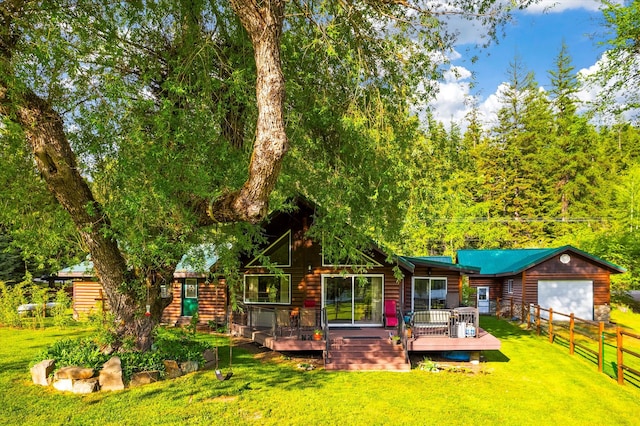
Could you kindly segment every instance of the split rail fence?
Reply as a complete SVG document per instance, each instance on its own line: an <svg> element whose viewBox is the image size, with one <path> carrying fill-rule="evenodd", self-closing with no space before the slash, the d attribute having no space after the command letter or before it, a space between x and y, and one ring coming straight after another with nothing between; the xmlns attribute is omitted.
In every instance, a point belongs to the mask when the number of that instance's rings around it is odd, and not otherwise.
<svg viewBox="0 0 640 426"><path fill-rule="evenodd" d="M634 333L619 326L614 326L604 322L587 320L577 317L572 313L568 314L555 311L551 308L543 308L538 305L530 304L522 321L527 323L528 327L535 330L538 335L547 334L550 343L556 343L567 347L571 355L578 355L597 365L599 372L603 372L616 379L619 384L629 383L640 387L640 334Z"/></svg>

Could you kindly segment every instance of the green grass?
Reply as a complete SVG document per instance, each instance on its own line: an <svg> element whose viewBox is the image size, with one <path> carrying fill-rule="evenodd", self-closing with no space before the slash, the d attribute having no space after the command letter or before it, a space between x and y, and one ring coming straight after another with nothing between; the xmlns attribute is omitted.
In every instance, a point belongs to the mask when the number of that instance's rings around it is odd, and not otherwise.
<svg viewBox="0 0 640 426"><path fill-rule="evenodd" d="M552 345L543 337L538 337L507 322L483 317L481 325L502 340L502 350L485 352L487 360L476 374L416 371L406 373L301 371L296 368L297 361L281 358L263 361L241 348L233 348L233 379L220 383L212 372L201 372L139 388L110 393L100 393L84 396L63 393L30 384L28 363L46 345L58 339L86 333L83 329L19 330L0 328L0 424L142 425L167 424L322 424L332 425L419 424L530 425L537 424L626 425L637 424L637 414L640 407L640 389L630 385L621 386L604 374L599 374L592 364L579 357L571 357L562 345ZM220 347L221 355L228 354L228 348ZM222 367L228 366L228 359L222 359ZM217 339L203 334L202 339ZM226 344L223 338L213 343Z"/></svg>

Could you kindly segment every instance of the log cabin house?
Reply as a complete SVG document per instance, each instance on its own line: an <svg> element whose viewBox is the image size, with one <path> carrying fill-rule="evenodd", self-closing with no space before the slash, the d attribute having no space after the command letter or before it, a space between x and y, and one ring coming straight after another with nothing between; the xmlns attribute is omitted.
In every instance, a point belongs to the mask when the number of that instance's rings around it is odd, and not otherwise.
<svg viewBox="0 0 640 426"><path fill-rule="evenodd" d="M202 262L190 261L194 254L186 254L181 260L173 274L173 280L167 284L160 284L163 297L173 296L172 302L164 310L161 323L178 326L188 324L195 313L197 313L199 324L203 327L212 324L225 324L228 318L227 287L224 279L218 279L212 276L209 272L218 260L213 247L199 247L203 260ZM58 271L56 279L71 280L73 284L72 306L74 319L85 319L92 315L104 315L109 309L108 302L103 292L102 287L95 274L91 260L87 259L79 264Z"/></svg>
<svg viewBox="0 0 640 426"><path fill-rule="evenodd" d="M209 272L218 258L212 250L205 258L205 268L195 269L184 259L176 269L172 284L164 290L172 293L174 299L163 315L163 323L178 325L188 323L196 311L201 326L229 318L232 332L249 338L261 345L279 351L322 351L327 369L410 369L409 354L413 352L462 352L477 355L483 350L498 350L501 342L478 326L479 313L495 313L498 299L511 297L521 307L531 303L552 303L554 295L569 294L575 300L585 298L579 305L592 304L598 315L608 314L610 274L624 272L621 268L569 246L557 249L499 250L459 250L456 264L448 257L425 257L389 256L374 244L356 260L332 262L325 257L322 243L308 236L314 217L316 207L303 199L294 212L275 212L265 222L263 227L267 242L258 256L241 258L241 292L238 296L241 311L229 313L227 287L223 279L212 279ZM74 314L94 310L96 301L101 299L99 283L90 278L90 272L77 273L83 268L74 266L66 274L83 279L74 283ZM462 306L463 283L466 279L479 295L475 306ZM572 291L563 293L552 290L559 286ZM391 336L396 336L400 344L393 344Z"/></svg>
<svg viewBox="0 0 640 426"><path fill-rule="evenodd" d="M457 257L459 262L478 266L479 272L469 274L469 285L476 290L479 313L495 314L497 310L510 317L524 318L531 304L553 309L568 315L572 313L578 318L609 322L610 306L610 275L624 273L625 269L568 245L559 248L543 249L479 250L458 250Z"/></svg>

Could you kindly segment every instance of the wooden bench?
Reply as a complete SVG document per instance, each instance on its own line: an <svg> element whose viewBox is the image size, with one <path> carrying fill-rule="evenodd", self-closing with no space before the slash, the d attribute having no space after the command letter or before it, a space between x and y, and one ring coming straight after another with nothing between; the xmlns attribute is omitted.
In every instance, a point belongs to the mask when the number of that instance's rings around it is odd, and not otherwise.
<svg viewBox="0 0 640 426"><path fill-rule="evenodd" d="M416 337L423 336L448 336L451 316L451 311L448 310L432 309L433 310L419 311L414 312L411 321L412 335Z"/></svg>

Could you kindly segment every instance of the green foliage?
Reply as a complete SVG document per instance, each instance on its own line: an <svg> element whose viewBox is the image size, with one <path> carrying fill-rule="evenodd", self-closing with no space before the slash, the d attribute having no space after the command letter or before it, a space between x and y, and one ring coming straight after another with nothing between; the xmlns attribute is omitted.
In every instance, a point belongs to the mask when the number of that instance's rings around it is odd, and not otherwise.
<svg viewBox="0 0 640 426"><path fill-rule="evenodd" d="M33 320L31 324L33 328L37 327L44 328L44 320L47 311L46 304L48 301L48 288L40 286L32 283L29 287L28 291L30 295L30 299L31 303L35 304L36 306L32 312Z"/></svg>
<svg viewBox="0 0 640 426"><path fill-rule="evenodd" d="M67 292L64 288L60 288L57 292L54 300L55 304L51 311L54 320L54 324L58 327L63 328L68 324L71 318L68 311L71 307L72 301Z"/></svg>
<svg viewBox="0 0 640 426"><path fill-rule="evenodd" d="M202 365L204 361L203 354L204 350L212 348L211 344L198 340L192 335L188 335L183 332L157 329L155 342L151 351L143 352L136 351L131 348L121 350L116 353L112 354L104 350L106 346L102 335L96 335L89 337L63 339L54 343L38 354L31 363L31 366L45 359L54 359L58 368L64 366L77 366L91 368L97 371L113 356L120 357L125 380L130 380L132 374L136 372L156 370L164 373L164 360L174 360L178 362L191 361L196 361Z"/></svg>
<svg viewBox="0 0 640 426"><path fill-rule="evenodd" d="M24 290L25 284L21 283L11 286L0 280L0 325L17 327L21 326L21 318L16 309L21 305L26 303L26 298Z"/></svg>

